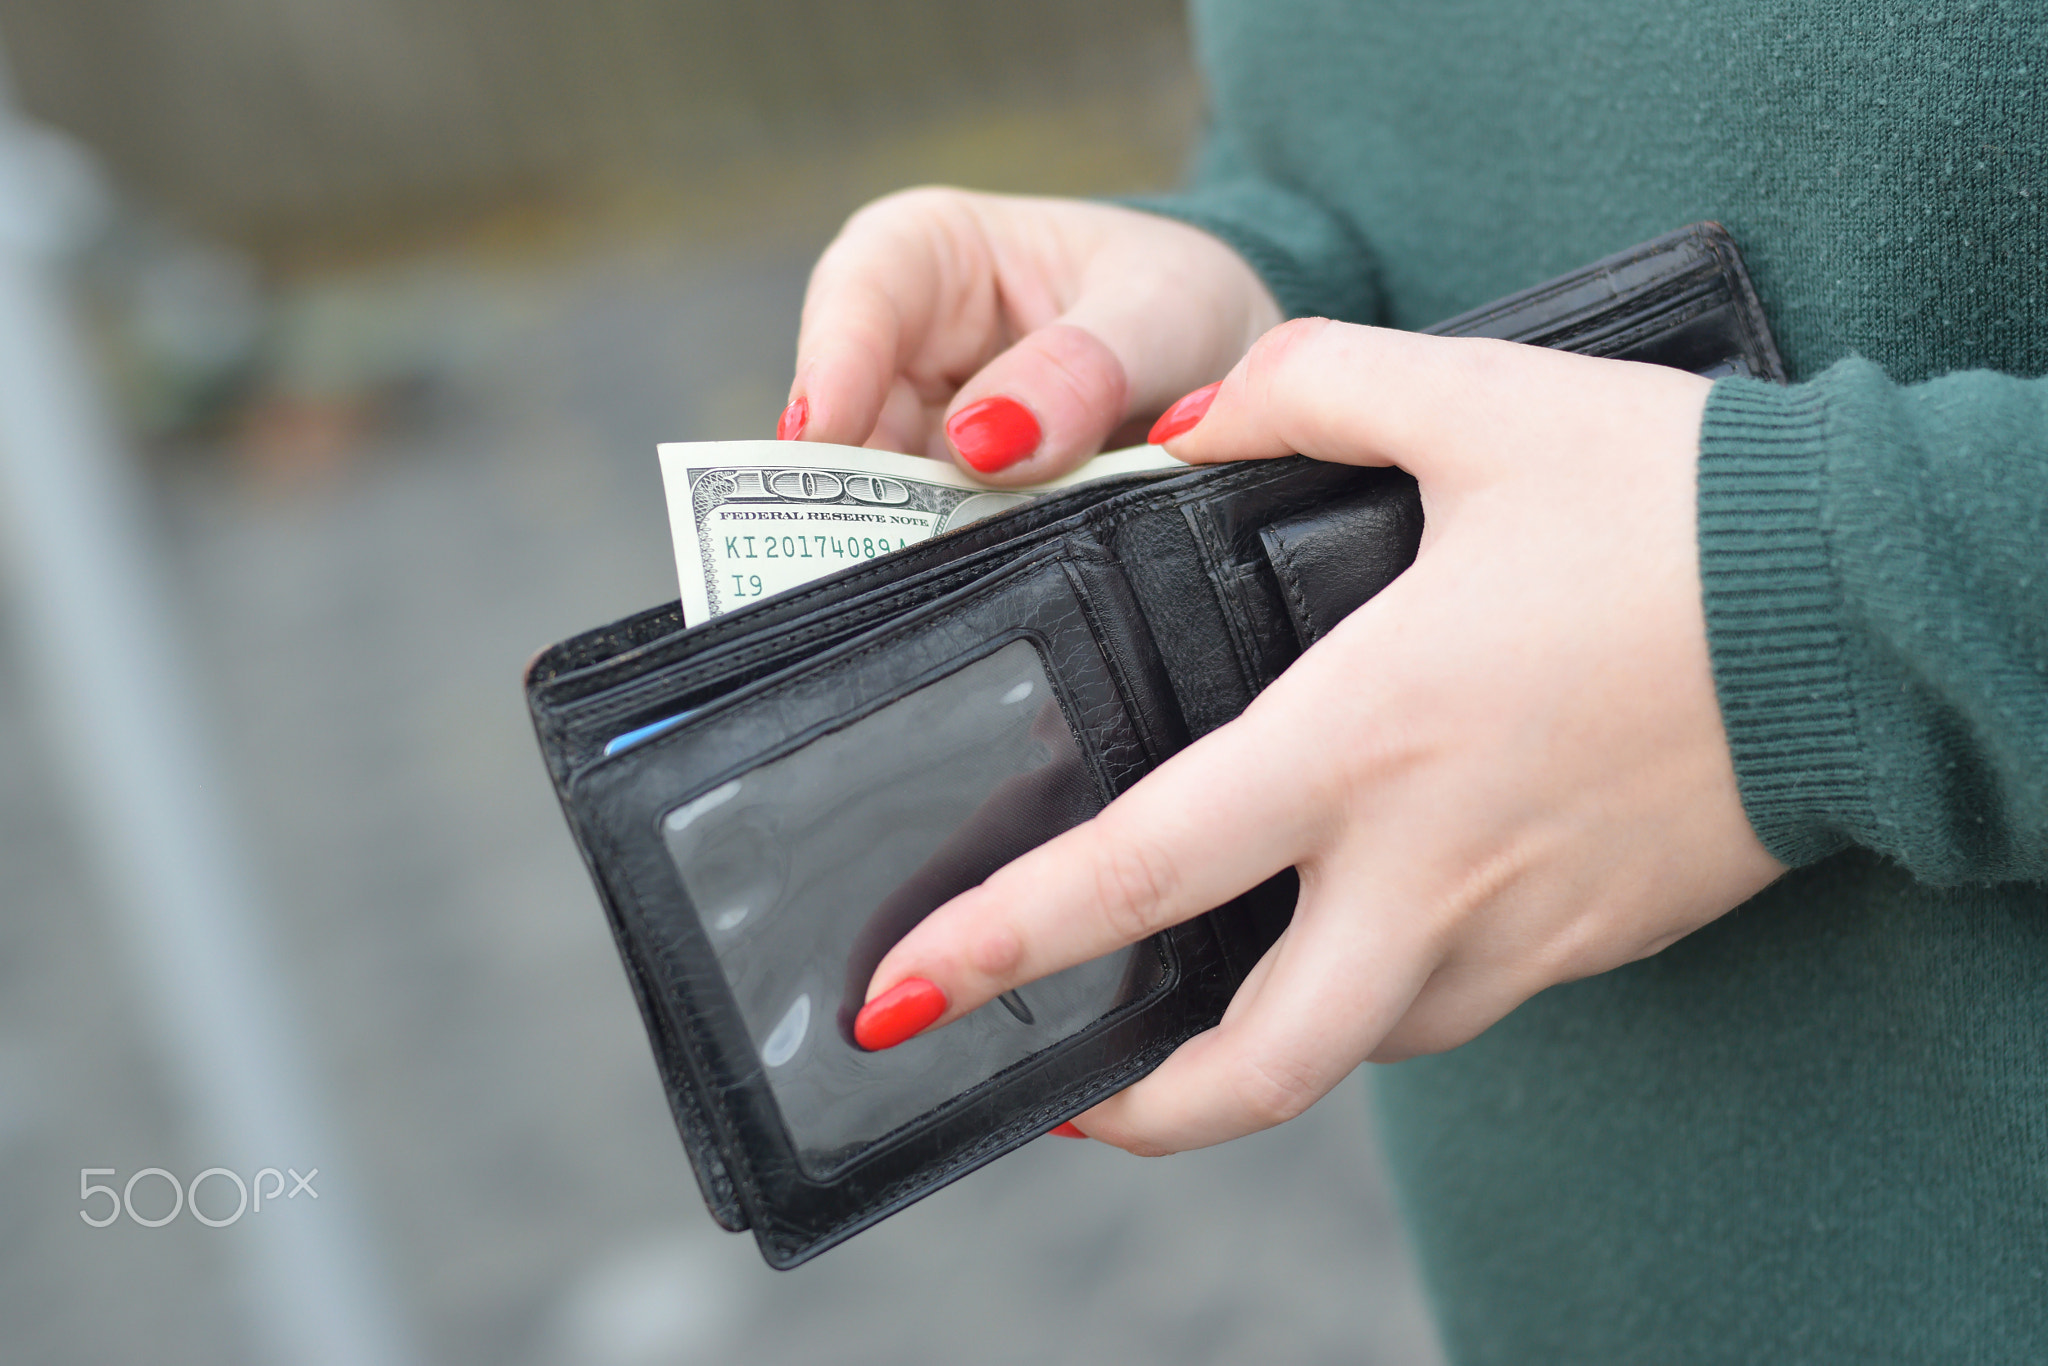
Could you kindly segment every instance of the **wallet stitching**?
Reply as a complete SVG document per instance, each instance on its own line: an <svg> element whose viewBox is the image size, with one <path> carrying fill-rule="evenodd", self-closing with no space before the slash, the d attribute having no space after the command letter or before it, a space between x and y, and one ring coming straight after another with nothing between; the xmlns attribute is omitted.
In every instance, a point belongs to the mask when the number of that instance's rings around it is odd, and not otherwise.
<svg viewBox="0 0 2048 1366"><path fill-rule="evenodd" d="M1658 312L1622 329L1605 333L1597 339L1603 350L1618 350L1664 333L1718 308L1731 305L1735 302L1722 279L1712 279L1708 288L1700 292L1675 290L1653 302ZM1567 335L1569 341L1591 338L1597 329L1583 328Z"/></svg>
<svg viewBox="0 0 2048 1366"><path fill-rule="evenodd" d="M1172 752L1155 730L1141 708L1134 708L1130 700L1136 693L1130 678L1138 671L1125 656L1124 645L1102 626L1103 615L1085 581L1073 568L1074 560L1062 561L1070 587L1080 604L1085 623L1102 653L1111 675L1112 684L1150 763L1156 766ZM1122 574L1121 564L1113 560L1096 560ZM1142 609L1136 615L1143 622ZM1149 636L1150 628L1146 623L1145 628Z"/></svg>
<svg viewBox="0 0 2048 1366"><path fill-rule="evenodd" d="M750 686L744 701L755 703L781 695L825 675L849 672L861 661L913 633L974 608L979 596L961 600L926 618L893 621L852 652L821 662L813 660L790 666L785 677L775 680L773 675ZM764 751L748 762L759 764L852 723L876 709L1015 639L1032 639L1043 660L1047 651L1039 631L1017 627L971 651L955 655L869 705L818 727L809 728ZM994 574L982 575L973 586L992 590L1011 578L1057 568L1072 591L1074 579L1066 570L1068 562L1086 560L1122 571L1116 560L1052 540L1045 542L1032 558L1020 560ZM1130 702L1131 690L1115 669L1110 650L1092 625L1087 628L1109 670L1121 706L1142 746L1146 738ZM1063 697L1062 706L1077 734L1083 731ZM1085 594L1075 593L1086 623L1090 605ZM740 689L705 706L723 705L740 697ZM1116 795L1104 778L1104 804ZM1048 664L1046 671L1058 689L1057 671ZM680 727L672 734L682 734L694 727Z"/></svg>
<svg viewBox="0 0 2048 1366"><path fill-rule="evenodd" d="M1575 317L1553 318L1536 325L1526 325L1513 329L1517 338L1540 334L1567 337L1582 333L1588 325L1613 316L1616 312L1651 306L1712 276L1711 269L1670 280L1661 280L1628 293L1619 293L1607 300L1588 305ZM1524 310L1518 308L1471 320L1470 326L1497 323ZM1529 300L1529 304L1539 304L1580 285L1583 281L1574 281L1542 299ZM1471 335L1466 331L1450 335Z"/></svg>
<svg viewBox="0 0 2048 1366"><path fill-rule="evenodd" d="M1302 584L1300 574L1292 549L1272 527L1261 532L1269 560L1277 570L1276 574L1296 612L1298 622L1307 631L1309 639L1303 642L1305 648L1321 638L1323 630L1316 620Z"/></svg>
<svg viewBox="0 0 2048 1366"><path fill-rule="evenodd" d="M1216 544L1222 537L1207 501L1182 500L1183 517L1189 525L1208 580L1225 624L1225 634L1249 692L1255 694L1264 688L1263 673L1252 656L1248 636L1251 629L1244 607L1227 584L1222 568L1236 568L1236 562Z"/></svg>
<svg viewBox="0 0 2048 1366"><path fill-rule="evenodd" d="M874 637L843 654L822 662L811 660L789 666L785 676L778 679L772 674L705 704L706 709L716 706L722 709L746 692L745 700L755 702L784 694L799 685L828 674L846 672L866 658L891 645L910 631L926 629L934 622L957 616L973 605L972 600L963 599L939 612L916 621L898 620L873 628ZM975 587L1003 585L1010 579L1058 565L1062 550L1057 541L1048 541L1042 549L1048 553L1019 561L995 573L982 576ZM684 734L684 726L671 734Z"/></svg>
<svg viewBox="0 0 2048 1366"><path fill-rule="evenodd" d="M786 635L781 633L743 645L719 661L717 672L742 672L748 666L818 638L840 632L856 636L863 628L862 619L893 616L907 609L912 610L956 590L960 583L987 577L980 565L949 570L945 577L905 590L902 596L855 609L827 621L791 623ZM658 666L652 671L612 686L623 689L644 683L652 687L664 669L688 665L687 659ZM665 689L685 694L716 681L715 675L695 685ZM593 704L588 719L595 719L605 714L604 704ZM640 704L636 701L620 708L627 711ZM674 685L679 679L659 680ZM596 698L608 689L590 695Z"/></svg>

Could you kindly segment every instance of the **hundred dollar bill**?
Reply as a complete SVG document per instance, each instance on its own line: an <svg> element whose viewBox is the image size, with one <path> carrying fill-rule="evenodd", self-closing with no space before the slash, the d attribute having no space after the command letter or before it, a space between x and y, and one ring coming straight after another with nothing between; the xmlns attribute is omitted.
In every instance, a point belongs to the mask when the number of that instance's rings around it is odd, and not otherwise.
<svg viewBox="0 0 2048 1366"><path fill-rule="evenodd" d="M684 620L690 626L856 563L897 550L1051 491L1114 475L1187 467L1158 447L1141 447L1100 455L1059 480L1015 490L988 488L946 462L864 448L764 440L664 444L658 447L675 550Z"/></svg>

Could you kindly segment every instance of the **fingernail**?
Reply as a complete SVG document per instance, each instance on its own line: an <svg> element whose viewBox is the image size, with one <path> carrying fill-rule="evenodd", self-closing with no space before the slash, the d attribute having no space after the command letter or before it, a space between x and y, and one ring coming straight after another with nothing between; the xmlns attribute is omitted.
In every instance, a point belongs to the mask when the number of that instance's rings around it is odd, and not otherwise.
<svg viewBox="0 0 2048 1366"><path fill-rule="evenodd" d="M947 1009L947 997L934 983L922 978L909 978L868 1002L856 1016L854 1024L855 1041L865 1050L878 1051L894 1047L915 1035L938 1019Z"/></svg>
<svg viewBox="0 0 2048 1366"><path fill-rule="evenodd" d="M789 404L781 414L776 431L776 439L788 441L799 439L806 425L809 411L807 397L798 397Z"/></svg>
<svg viewBox="0 0 2048 1366"><path fill-rule="evenodd" d="M1089 1137L1070 1121L1063 1123L1048 1131L1049 1135L1069 1138L1085 1139Z"/></svg>
<svg viewBox="0 0 2048 1366"><path fill-rule="evenodd" d="M1042 437L1040 425L1030 411L1014 399L998 396L973 403L958 411L946 424L946 433L965 461L979 473L992 473L1014 465L1034 452Z"/></svg>
<svg viewBox="0 0 2048 1366"><path fill-rule="evenodd" d="M1210 408L1220 388L1221 381L1217 381L1190 392L1168 407L1151 428L1147 439L1150 444L1161 444L1190 430L1200 422Z"/></svg>

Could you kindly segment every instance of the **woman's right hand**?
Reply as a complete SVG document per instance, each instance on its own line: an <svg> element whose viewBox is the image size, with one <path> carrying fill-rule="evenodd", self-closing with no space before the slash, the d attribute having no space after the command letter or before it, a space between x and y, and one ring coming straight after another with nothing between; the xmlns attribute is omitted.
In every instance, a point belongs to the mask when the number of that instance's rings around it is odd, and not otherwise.
<svg viewBox="0 0 2048 1366"><path fill-rule="evenodd" d="M1151 418L1182 394L1223 375L1282 314L1260 278L1234 250L1207 233L1165 217L1098 203L923 188L888 195L855 213L817 263L805 297L795 376L778 436L875 447L957 461L989 484L1019 485L1055 478L1095 453L1128 422Z"/></svg>

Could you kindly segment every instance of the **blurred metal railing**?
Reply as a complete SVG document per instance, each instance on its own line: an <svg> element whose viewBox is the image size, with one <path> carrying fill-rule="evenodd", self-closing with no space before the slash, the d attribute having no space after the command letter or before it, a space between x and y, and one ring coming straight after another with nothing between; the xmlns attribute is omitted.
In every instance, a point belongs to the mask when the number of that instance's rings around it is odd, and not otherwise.
<svg viewBox="0 0 2048 1366"><path fill-rule="evenodd" d="M138 1000L182 1107L185 1135L203 1164L251 1174L268 1167L325 1165L322 1203L250 1220L233 1242L257 1359L280 1366L403 1366L417 1359L362 1225L359 1174L350 1170L326 1115L263 904L250 876L214 753L203 732L150 536L143 487L102 401L68 303L61 265L66 244L62 155L12 114L0 60L0 565L58 784L101 875Z"/></svg>

